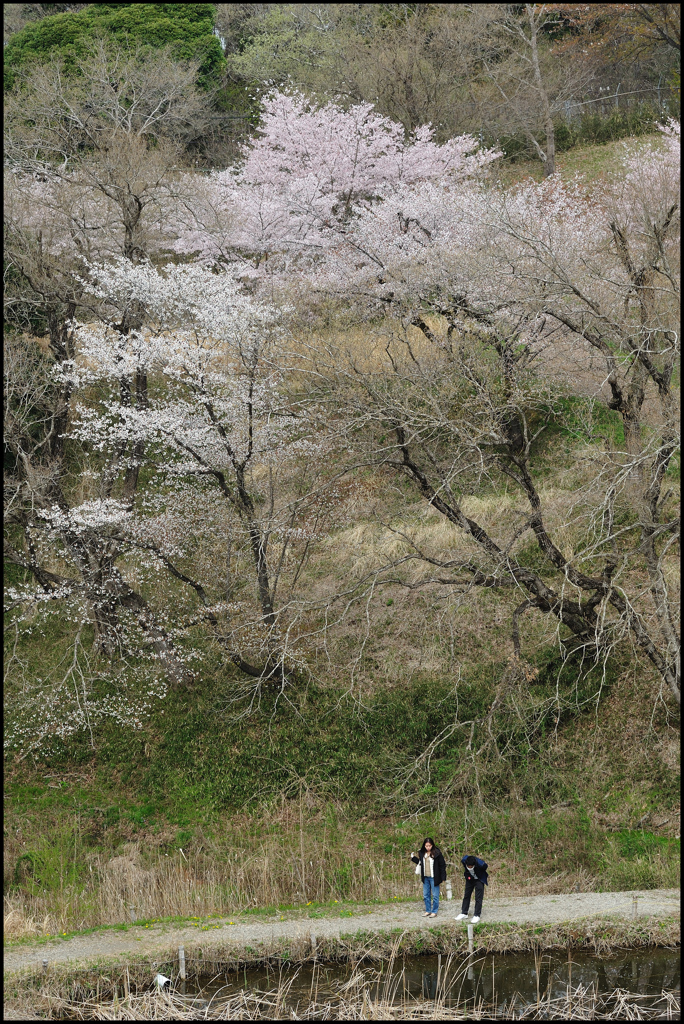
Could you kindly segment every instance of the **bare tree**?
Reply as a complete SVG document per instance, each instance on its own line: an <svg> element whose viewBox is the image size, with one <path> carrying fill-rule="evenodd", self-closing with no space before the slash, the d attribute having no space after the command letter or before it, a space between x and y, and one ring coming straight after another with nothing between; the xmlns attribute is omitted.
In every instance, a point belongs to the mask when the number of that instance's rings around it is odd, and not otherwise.
<svg viewBox="0 0 684 1024"><path fill-rule="evenodd" d="M109 133L115 131L148 139L167 139L185 145L205 129L210 111L209 100L195 85L198 67L197 61L179 62L173 58L168 49L161 49L152 54L144 54L140 48L126 49L98 39L90 43L87 55L78 61L76 74L67 74L59 61L35 65L21 73L16 86L6 100L5 129L8 157L26 159L30 153L65 169L72 167L88 153L99 150L101 138L107 144Z"/></svg>
<svg viewBox="0 0 684 1024"><path fill-rule="evenodd" d="M644 24L645 30L643 34L652 40L661 41L678 52L681 50L681 10L680 5L672 4L634 4L634 12L636 19Z"/></svg>
<svg viewBox="0 0 684 1024"><path fill-rule="evenodd" d="M590 72L586 65L555 59L551 53L548 40L543 40L543 32L556 24L557 17L546 4L526 4L523 9L521 5L487 5L487 12L480 8L478 15L487 19L487 32L482 57L487 79L493 86L499 98L501 114L495 117L502 129L522 133L544 166L545 177L555 173L555 137L554 120L563 110L565 105L586 83ZM539 140L543 133L545 145Z"/></svg>
<svg viewBox="0 0 684 1024"><path fill-rule="evenodd" d="M208 268L166 266L163 272L121 260L118 265L92 269L89 289L102 296L109 312L109 328L81 326L78 368L73 371L81 400L94 381L118 383L136 365L135 377L150 379L150 402L132 409L120 387L120 401L80 402L70 434L106 453L106 463L115 469L122 456L122 437L137 451L135 463L153 461L157 482L147 498L155 513L147 516L142 505L128 533L124 520L116 532L123 545L154 553L171 577L192 591L217 641L240 671L255 679L285 684L293 670L294 605L293 588L310 544L320 532L332 502L326 502L325 443L307 411L307 398L284 385L288 361L281 312L270 304L251 301L233 275L215 273ZM142 327L123 337L116 323L130 306L146 308ZM204 537L214 538L203 565L196 558ZM132 496L125 477L121 494L125 500ZM293 576L289 597L280 596ZM290 370L296 369L296 357L290 353ZM236 572L235 557L240 556L241 572Z"/></svg>
<svg viewBox="0 0 684 1024"><path fill-rule="evenodd" d="M649 661L674 697L680 699L679 595L674 557L680 536L676 495L666 482L679 446L675 369L678 357L678 125L664 131L663 145L635 153L615 180L594 191L552 180L506 192L486 188L458 193L425 184L412 195L399 195L361 221L352 259L365 251L369 260L355 283L359 303L403 314L404 332L384 340L366 360L345 361L344 353L330 348L327 363L314 354L321 376L338 380L349 432L365 430L367 459L410 477L423 497L469 540L452 558L414 548L405 557L434 567L441 583L515 589L523 599L513 613L513 646L519 652L519 617L533 608L556 618L577 644L602 656L626 639ZM553 457L543 438L559 429L576 439L572 454L581 466L575 500L559 514L541 487L546 460ZM465 499L486 489L498 494L505 482L521 500L494 525L467 513ZM518 553L529 530L539 554L536 565L522 560ZM620 432L601 426L601 406L619 414ZM592 369L591 351L602 360L600 371ZM424 335L419 344L411 327Z"/></svg>
<svg viewBox="0 0 684 1024"><path fill-rule="evenodd" d="M86 4L75 3L51 4L27 3L20 4L11 3L3 5L4 42L6 43L13 34L21 30L27 25L48 16L59 13L76 12L87 6Z"/></svg>
<svg viewBox="0 0 684 1024"><path fill-rule="evenodd" d="M408 132L430 122L445 137L467 130L480 130L483 122L472 115L477 106L471 94L471 84L481 69L481 51L486 44L487 22L477 7L455 4L361 5L335 4L252 5L252 4L218 5L218 21L227 38L229 71L246 81L293 86L320 98L373 103L377 110L402 124Z"/></svg>
<svg viewBox="0 0 684 1024"><path fill-rule="evenodd" d="M469 10L457 4L408 5L388 24L379 18L365 32L360 24L355 32L338 29L344 59L337 71L345 93L357 100L372 101L381 112L402 123L407 131L431 122L444 136L466 130L481 130L482 122L475 123L472 118L472 101L468 94L470 84L480 71L480 57L487 26L477 7Z"/></svg>

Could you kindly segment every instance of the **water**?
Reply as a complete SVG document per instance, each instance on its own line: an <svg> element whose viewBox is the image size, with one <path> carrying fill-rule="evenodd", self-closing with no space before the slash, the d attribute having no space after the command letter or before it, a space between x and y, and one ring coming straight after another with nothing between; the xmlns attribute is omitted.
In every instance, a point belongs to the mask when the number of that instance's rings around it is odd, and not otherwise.
<svg viewBox="0 0 684 1024"><path fill-rule="evenodd" d="M185 986L186 994L216 1001L236 994L241 990L253 994L272 992L290 982L284 1002L292 1008L308 1005L310 1001L333 1001L359 987L361 971L369 994L375 999L385 998L394 1001L441 998L447 1006L484 1003L501 1007L515 998L517 1007L565 997L569 986L575 991L580 986L604 996L618 989L653 1000L665 991L672 992L680 990L680 957L677 951L665 949L616 951L612 956L573 952L569 962L567 952L543 952L536 960L532 954L475 955L470 962L464 957L415 957L374 965L368 962L357 964L308 964L298 969L244 969L220 978L201 978ZM642 1000L640 1006L649 1006L649 1000Z"/></svg>
<svg viewBox="0 0 684 1024"><path fill-rule="evenodd" d="M432 1009L451 1013L451 1019L569 1019L679 1019L680 958L678 949L641 949L600 956L577 952L546 952L536 957L529 954L412 957L374 964L368 961L343 964L310 962L298 968L288 966L248 969L177 983L169 995L156 994L149 983L112 992L94 1002L92 997L62 1006L61 1019L324 1019L335 1019L338 1011L346 1019L361 1019L370 1001L396 1004L395 1019L424 1019L426 1009L424 1001L436 1001Z"/></svg>

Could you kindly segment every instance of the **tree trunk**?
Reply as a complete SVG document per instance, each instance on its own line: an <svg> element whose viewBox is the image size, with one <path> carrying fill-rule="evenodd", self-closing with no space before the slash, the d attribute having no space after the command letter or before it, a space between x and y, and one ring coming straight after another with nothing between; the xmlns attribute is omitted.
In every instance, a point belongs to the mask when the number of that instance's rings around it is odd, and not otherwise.
<svg viewBox="0 0 684 1024"><path fill-rule="evenodd" d="M545 177L555 174L555 134L548 97L541 74L537 40L537 24L535 20L535 5L525 5L530 29L530 44L535 83L543 107L546 142L546 147L544 165L544 173Z"/></svg>
<svg viewBox="0 0 684 1024"><path fill-rule="evenodd" d="M555 173L555 137L553 121L549 115L545 123L546 141L546 157L544 167L544 176L549 177Z"/></svg>

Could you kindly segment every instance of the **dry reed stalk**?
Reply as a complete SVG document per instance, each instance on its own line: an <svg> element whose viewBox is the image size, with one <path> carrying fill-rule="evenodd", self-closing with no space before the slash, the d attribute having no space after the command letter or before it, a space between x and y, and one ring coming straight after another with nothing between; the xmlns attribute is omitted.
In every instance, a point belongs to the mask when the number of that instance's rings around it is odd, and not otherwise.
<svg viewBox="0 0 684 1024"><path fill-rule="evenodd" d="M359 1005L366 1006L363 1012L380 1014L379 1006L399 1002L400 976L388 981L392 973L367 966L421 953L445 954L437 1004L433 1006L433 1018L446 1019L441 1010L460 993L461 982L470 964L464 955L466 942L463 930L448 929L429 934L373 935L339 939L321 938L313 955L309 941L267 943L259 951L220 944L186 948L187 979L230 977L243 969L270 966L278 973L279 1012L283 1009L284 983L294 984L295 972L307 963L349 963L351 977L334 993L342 1008L361 1015L345 1019L363 1019ZM71 1005L97 1005L104 1014L116 991L119 1004L124 991L134 1000L148 989L157 971L176 977L177 948L155 954L154 963L139 953L118 964L107 960L89 967L76 967L67 963L52 965L47 976L36 970L26 970L5 978L6 1019L31 1019L27 1006L44 1016L58 1017L67 1002ZM672 918L662 929L660 920L651 919L637 923L601 920L594 923L591 937L571 926L547 928L541 935L532 927L487 928L478 934L478 953L565 948L581 948L594 952L647 945L676 947L679 942L679 920ZM547 1007L548 999L543 996L537 1009ZM385 987L379 993L371 989L384 981ZM310 1005L323 1005L310 993ZM677 1017L670 1007L672 1019Z"/></svg>
<svg viewBox="0 0 684 1024"><path fill-rule="evenodd" d="M224 850L209 849L166 856L160 851L144 853L138 844L130 844L121 855L109 859L102 854L88 855L89 870L85 882L75 886L64 883L50 892L28 891L26 886L8 888L4 895L5 936L11 940L130 921L169 917L195 918L236 915L249 908L331 902L371 903L420 898L403 851L393 851L375 862L358 855L358 834L351 826L338 828L334 843L306 833L299 820L288 822L285 835L264 838L248 858L240 847L227 857ZM573 888L593 892L601 880L580 866L572 872L557 871L540 880L538 876L527 878L524 864L502 866L492 856L489 898L573 892ZM458 837L446 837L445 846L458 848ZM524 829L527 820L521 816L519 828Z"/></svg>
<svg viewBox="0 0 684 1024"><path fill-rule="evenodd" d="M681 1001L677 993L665 993L658 999L642 997L619 990L604 994L580 986L556 999L547 998L540 1004L521 1004L515 996L506 1004L494 1007L480 999L476 1004L454 1006L443 996L436 1000L397 998L396 988L377 997L371 991L377 984L377 973L372 971L373 977L369 980L357 975L329 1000L308 1000L305 1005L291 997L292 978L280 983L277 989L266 992L240 992L211 1001L195 996L183 996L175 992L167 993L146 992L100 1002L91 1000L73 1001L44 997L39 1008L46 1019L55 1019L65 1014L75 1020L150 1020L154 1019L273 1020L297 1019L302 1020L485 1020L496 1016L512 1020L621 1019L625 1020L680 1019Z"/></svg>

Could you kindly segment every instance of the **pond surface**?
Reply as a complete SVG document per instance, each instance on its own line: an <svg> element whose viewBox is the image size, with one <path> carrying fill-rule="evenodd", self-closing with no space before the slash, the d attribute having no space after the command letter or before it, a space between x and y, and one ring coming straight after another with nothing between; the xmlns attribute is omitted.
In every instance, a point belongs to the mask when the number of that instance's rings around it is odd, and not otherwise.
<svg viewBox="0 0 684 1024"><path fill-rule="evenodd" d="M202 978L185 984L185 995L215 1002L242 992L256 995L280 990L284 1002L291 1008L307 1006L311 1001L322 1002L358 995L363 988L372 998L397 1002L439 998L446 1006L485 1005L510 1008L514 1001L517 1008L565 998L569 990L582 989L605 997L618 990L642 997L638 1004L645 1009L665 992L678 992L680 988L680 951L654 948L641 950L617 951L611 956L599 956L578 952L545 952L536 958L531 954L474 955L471 959L461 956L436 956L416 957L377 964L368 961L354 964L308 964L300 968L244 969L222 977Z"/></svg>

